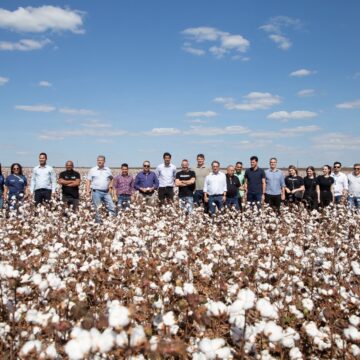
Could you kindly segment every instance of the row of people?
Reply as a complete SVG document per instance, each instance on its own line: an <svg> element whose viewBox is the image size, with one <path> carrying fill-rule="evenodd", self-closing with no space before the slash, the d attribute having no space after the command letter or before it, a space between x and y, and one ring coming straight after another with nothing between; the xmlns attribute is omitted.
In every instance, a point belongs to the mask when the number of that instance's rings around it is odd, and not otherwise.
<svg viewBox="0 0 360 360"><path fill-rule="evenodd" d="M323 166L323 175L317 177L313 166L308 167L304 178L300 177L295 166L289 166L289 175L285 177L281 170L277 168L277 159L271 157L269 167L266 171L258 167L258 158L254 156L250 158L250 168L245 171L241 162L228 166L225 174L220 171L220 162L212 161L211 170L205 165L205 158L203 154L197 155L197 167L190 169L188 160L182 160L181 171L177 171L176 166L171 163L171 154L164 152L163 163L157 166L155 172L151 171L149 161L143 162L143 170L134 177L129 175L127 163L122 164L120 174L113 178L112 172L105 164L105 156L97 157L97 165L88 172L86 183L86 195L91 197L96 210L103 201L111 215L116 213L113 199L123 209L128 207L135 193L147 202L155 203L156 192L160 203L174 201L174 186L178 187L180 205L187 212L191 212L194 204L203 204L207 212L214 213L216 208L220 209L225 205L241 210L245 192L247 202L260 204L264 201L278 210L282 201L293 202L304 201L310 209L327 206L332 202L338 203L348 197L351 206L360 207L360 164L355 164L352 173L347 176L341 172L341 163L335 161L333 173L329 165ZM75 209L78 207L79 199L80 174L75 169L72 161L66 161L66 170L60 173L58 180L53 168L47 164L47 154L42 152L39 156L39 164L33 170L29 189L20 164L16 163L11 166L10 174L5 180L0 171L0 198L8 200L12 208L30 193L34 195L35 204L49 201L56 192L58 183L62 188L63 201Z"/></svg>

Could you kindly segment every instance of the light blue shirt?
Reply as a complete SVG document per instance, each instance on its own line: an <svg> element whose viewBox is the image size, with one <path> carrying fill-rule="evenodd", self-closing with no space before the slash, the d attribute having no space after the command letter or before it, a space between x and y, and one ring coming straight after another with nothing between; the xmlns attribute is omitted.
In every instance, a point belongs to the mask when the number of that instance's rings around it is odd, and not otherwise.
<svg viewBox="0 0 360 360"><path fill-rule="evenodd" d="M164 163L157 166L155 173L158 178L159 182L159 187L174 187L174 183L176 175L176 166L172 164L167 165L166 167Z"/></svg>
<svg viewBox="0 0 360 360"><path fill-rule="evenodd" d="M203 191L209 195L223 195L223 193L227 191L227 185L226 178L225 174L219 171L218 173L211 172L209 175L207 175L205 179Z"/></svg>
<svg viewBox="0 0 360 360"><path fill-rule="evenodd" d="M281 190L285 187L285 183L284 176L281 170L277 169L274 171L270 170L272 169L268 169L265 171L266 179L266 194L271 195L279 195L281 194Z"/></svg>
<svg viewBox="0 0 360 360"><path fill-rule="evenodd" d="M30 186L30 191L32 194L35 190L42 189L48 189L53 191L51 192L55 192L57 187L57 182L56 175L54 170L51 166L47 165L43 167L39 165L35 167L34 166L32 173L31 181Z"/></svg>
<svg viewBox="0 0 360 360"><path fill-rule="evenodd" d="M91 187L93 190L97 190L108 191L109 189L109 185L113 177L111 169L107 167L100 168L97 166L92 168L91 168L87 176L87 180L91 181Z"/></svg>

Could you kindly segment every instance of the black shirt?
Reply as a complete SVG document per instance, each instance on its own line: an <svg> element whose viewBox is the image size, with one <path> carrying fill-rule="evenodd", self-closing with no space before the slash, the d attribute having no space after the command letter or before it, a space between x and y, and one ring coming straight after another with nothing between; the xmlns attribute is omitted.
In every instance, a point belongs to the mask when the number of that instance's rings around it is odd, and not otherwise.
<svg viewBox="0 0 360 360"><path fill-rule="evenodd" d="M288 189L292 190L300 188L303 184L304 186L304 181L302 177L295 175L297 176L292 176L288 175L290 176L285 177L285 184Z"/></svg>
<svg viewBox="0 0 360 360"><path fill-rule="evenodd" d="M331 190L331 185L334 184L334 178L330 176L328 177L323 176L325 175L321 175L317 177L317 181L320 188L320 191L330 192Z"/></svg>
<svg viewBox="0 0 360 360"><path fill-rule="evenodd" d="M226 174L227 188L227 194L226 192L227 197L232 198L237 197L238 195L238 190L240 186L240 182L237 176L233 176L231 177L227 175Z"/></svg>
<svg viewBox="0 0 360 360"><path fill-rule="evenodd" d="M266 178L265 172L262 168L258 168L255 170L251 168L247 168L245 172L245 179L247 179L247 189L249 193L263 193L262 179Z"/></svg>
<svg viewBox="0 0 360 360"><path fill-rule="evenodd" d="M316 187L318 184L317 178L310 178L307 176L303 178L305 190L304 195L304 197L310 196L310 197L314 195L316 192Z"/></svg>
<svg viewBox="0 0 360 360"><path fill-rule="evenodd" d="M65 196L71 197L75 199L79 199L79 186L73 187L62 185L62 194ZM67 170L60 173L59 178L60 179L68 180L72 180L81 179L80 174L77 172L73 170Z"/></svg>
<svg viewBox="0 0 360 360"><path fill-rule="evenodd" d="M195 190L195 183L193 184L179 187L179 196L180 198L184 197L188 197L193 195L193 191ZM182 170L182 171L176 173L176 179L183 181L186 181L196 177L196 176L195 172L191 170L187 171L188 172Z"/></svg>

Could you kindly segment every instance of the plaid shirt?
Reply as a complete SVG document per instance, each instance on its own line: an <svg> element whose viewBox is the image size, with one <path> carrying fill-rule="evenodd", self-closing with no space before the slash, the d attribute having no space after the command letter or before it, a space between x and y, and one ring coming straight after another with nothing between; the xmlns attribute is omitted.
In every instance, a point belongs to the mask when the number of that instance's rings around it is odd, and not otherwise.
<svg viewBox="0 0 360 360"><path fill-rule="evenodd" d="M113 187L116 191L117 195L131 195L134 191L134 179L131 175L125 176L119 175L114 178Z"/></svg>

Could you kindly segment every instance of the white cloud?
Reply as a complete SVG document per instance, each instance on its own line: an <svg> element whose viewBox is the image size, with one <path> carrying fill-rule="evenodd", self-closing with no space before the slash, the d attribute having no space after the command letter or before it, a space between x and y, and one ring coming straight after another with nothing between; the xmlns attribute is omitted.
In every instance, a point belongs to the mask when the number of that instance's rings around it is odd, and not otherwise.
<svg viewBox="0 0 360 360"><path fill-rule="evenodd" d="M305 119L309 119L313 118L317 116L317 113L315 112L300 110L302 111L297 110L299 111L286 112L288 111L282 111L274 112L268 115L267 118L275 120L292 120Z"/></svg>
<svg viewBox="0 0 360 360"><path fill-rule="evenodd" d="M145 135L156 136L166 136L177 135L181 133L181 130L174 128L154 128L150 131L145 133Z"/></svg>
<svg viewBox="0 0 360 360"><path fill-rule="evenodd" d="M66 138L73 137L118 137L127 134L127 131L114 129L109 130L89 129L79 129L75 130L67 130L47 131L43 131L39 136L40 139L47 140L62 140Z"/></svg>
<svg viewBox="0 0 360 360"><path fill-rule="evenodd" d="M222 104L233 102L235 101L235 99L231 97L217 97L213 99L213 102L220 103L224 103Z"/></svg>
<svg viewBox="0 0 360 360"><path fill-rule="evenodd" d="M339 133L324 133L320 136L314 137L311 139L314 145L314 147L323 150L332 150L336 151L347 150L354 150L358 151L360 147L360 139L358 136L354 136L347 134L343 133Z"/></svg>
<svg viewBox="0 0 360 360"><path fill-rule="evenodd" d="M294 71L289 74L290 77L305 77L316 73L316 71L305 69L301 69Z"/></svg>
<svg viewBox="0 0 360 360"><path fill-rule="evenodd" d="M70 115L90 116L96 116L97 114L95 111L86 109L82 109L66 108L60 108L59 111L60 113Z"/></svg>
<svg viewBox="0 0 360 360"><path fill-rule="evenodd" d="M225 108L229 110L239 110L252 111L262 109L267 109L282 102L281 97L277 95L273 95L267 92L252 92L243 97L244 101L241 103L237 103L234 101L224 102ZM219 98L222 99L224 98Z"/></svg>
<svg viewBox="0 0 360 360"><path fill-rule="evenodd" d="M39 81L38 86L43 87L52 87L52 83L42 80L44 81Z"/></svg>
<svg viewBox="0 0 360 360"><path fill-rule="evenodd" d="M352 101L341 103L336 105L337 108L342 109L356 109L360 108L360 99Z"/></svg>
<svg viewBox="0 0 360 360"><path fill-rule="evenodd" d="M69 31L75 33L84 33L83 27L83 20L84 12L53 6L43 6L39 7L25 7L27 8L20 7L14 11L10 11L5 9L0 9L0 28L21 32L30 32L39 33L47 31Z"/></svg>
<svg viewBox="0 0 360 360"><path fill-rule="evenodd" d="M110 128L111 126L110 124L101 122L98 120L93 120L86 122L80 124L84 127L91 128L95 128L99 129L104 128Z"/></svg>
<svg viewBox="0 0 360 360"><path fill-rule="evenodd" d="M311 96L315 94L315 90L313 89L304 89L302 90L301 90L296 94L300 97L307 97Z"/></svg>
<svg viewBox="0 0 360 360"><path fill-rule="evenodd" d="M218 115L216 112L212 111L202 111L204 112L199 111L197 112L190 112L186 113L186 116L189 117L214 117Z"/></svg>
<svg viewBox="0 0 360 360"><path fill-rule="evenodd" d="M193 124L205 124L209 122L207 120L199 119L193 119L188 121Z"/></svg>
<svg viewBox="0 0 360 360"><path fill-rule="evenodd" d="M3 77L0 76L0 86L2 86L9 82L9 78Z"/></svg>
<svg viewBox="0 0 360 360"><path fill-rule="evenodd" d="M1 41L0 44L0 51L29 51L41 49L52 42L49 39L41 40L26 39L22 39L17 42L11 42Z"/></svg>
<svg viewBox="0 0 360 360"><path fill-rule="evenodd" d="M292 45L292 42L286 37L282 35L274 34L272 34L268 36L272 41L276 43L280 49L285 50L289 49Z"/></svg>
<svg viewBox="0 0 360 360"><path fill-rule="evenodd" d="M181 32L191 42L186 42L183 47L183 50L192 54L199 56L204 55L208 51L216 57L221 58L227 54L240 53L244 53L248 51L251 42L239 34L233 34L219 30L219 29L211 27L198 27L196 28L189 28ZM191 41L196 42L199 47L201 43L208 42L216 43L205 50L198 47L194 47Z"/></svg>
<svg viewBox="0 0 360 360"><path fill-rule="evenodd" d="M236 135L249 133L249 129L246 128L242 126L234 125L236 126L229 126L221 128L217 127L210 127L194 126L190 128L190 130L185 131L184 134L186 135L195 136L193 135L202 136L207 136L228 135Z"/></svg>
<svg viewBox="0 0 360 360"><path fill-rule="evenodd" d="M41 104L37 105L16 105L15 108L17 110L21 110L31 112L44 112L46 113L55 111L57 109L53 106L44 104Z"/></svg>
<svg viewBox="0 0 360 360"><path fill-rule="evenodd" d="M311 125L307 126L301 126L290 128L284 128L277 131L271 130L273 131L254 131L249 134L251 137L265 139L287 138L290 137L298 136L305 133L310 133L315 132L321 130L320 126L314 125Z"/></svg>

